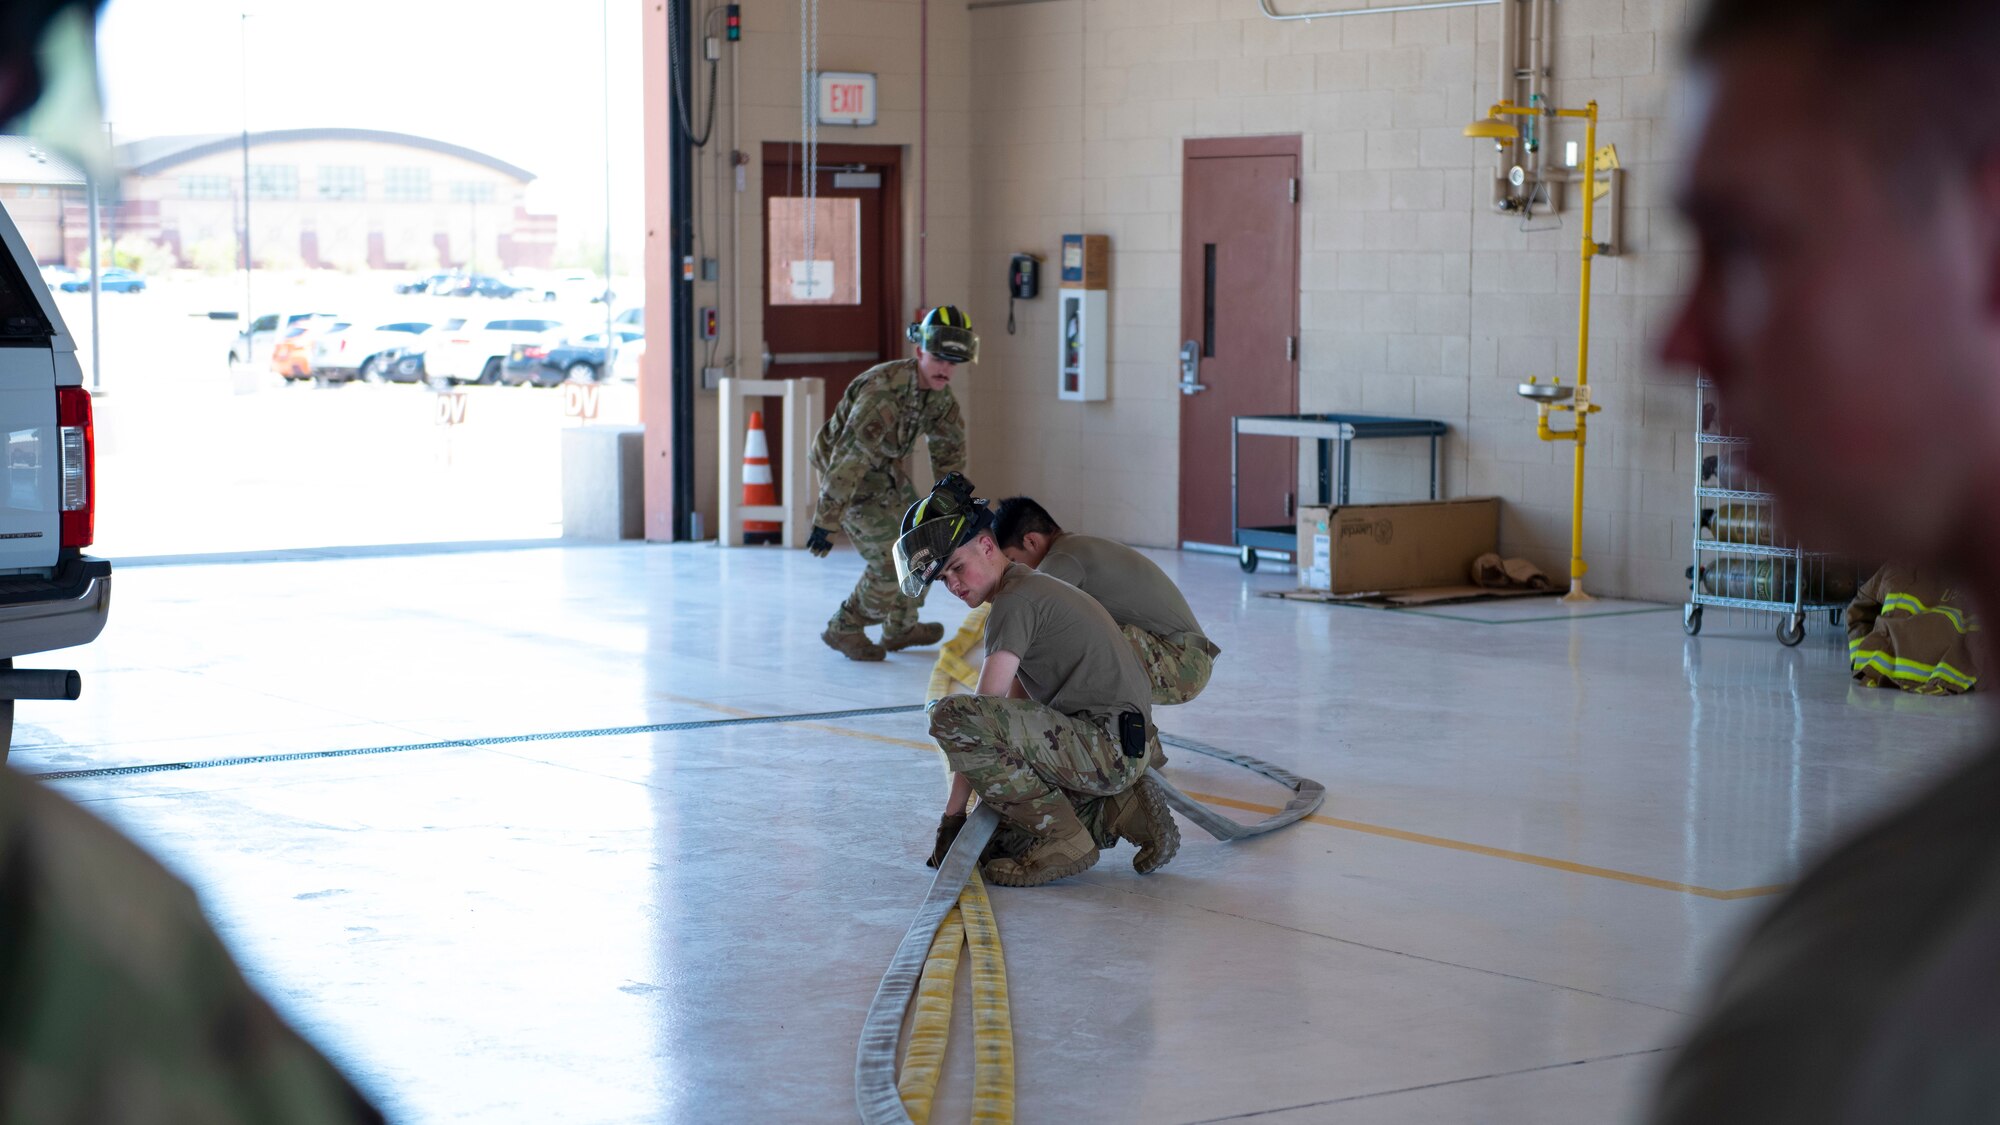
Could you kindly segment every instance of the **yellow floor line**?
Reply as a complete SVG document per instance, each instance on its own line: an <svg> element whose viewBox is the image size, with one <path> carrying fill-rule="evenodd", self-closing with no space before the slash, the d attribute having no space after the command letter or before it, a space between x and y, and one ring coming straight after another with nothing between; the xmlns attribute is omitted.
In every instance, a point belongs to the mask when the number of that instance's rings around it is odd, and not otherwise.
<svg viewBox="0 0 2000 1125"><path fill-rule="evenodd" d="M1722 900L1733 900L1772 895L1787 889L1785 884L1734 889L1716 889L1580 863L1355 821L1314 814L1304 818L1307 822L1394 839L1528 864L1588 876ZM1187 795L1206 804L1267 814L1280 811L1274 807L1188 790Z"/></svg>
<svg viewBox="0 0 2000 1125"><path fill-rule="evenodd" d="M1304 819L1311 823L1577 874L1723 901L1731 901L1776 895L1790 888L1788 883L1730 889L1712 888L1623 871L1372 824L1315 814ZM816 722L799 726L841 736L936 753L935 743L892 737ZM1278 811L1276 807L1190 791L1188 795L1205 803L1245 811L1271 814ZM684 701L744 717L755 713L689 699Z"/></svg>
<svg viewBox="0 0 2000 1125"><path fill-rule="evenodd" d="M1731 889L1712 888L1565 860L1334 817L1316 814L1304 818L1306 822L1352 831L1599 878L1724 901L1738 900L1775 895L1789 888L1788 883ZM898 738L824 724L800 724L838 735L936 753L935 743ZM1188 795L1204 803L1268 815L1279 811L1276 807L1187 790Z"/></svg>

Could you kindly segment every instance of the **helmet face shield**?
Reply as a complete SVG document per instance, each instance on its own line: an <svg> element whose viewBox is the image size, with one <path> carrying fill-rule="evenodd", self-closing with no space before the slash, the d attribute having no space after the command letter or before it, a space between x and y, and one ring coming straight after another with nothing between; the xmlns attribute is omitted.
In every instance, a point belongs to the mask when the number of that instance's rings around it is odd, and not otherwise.
<svg viewBox="0 0 2000 1125"><path fill-rule="evenodd" d="M901 591L907 597L916 598L938 577L952 553L970 537L971 521L961 514L922 522L903 534L894 545L893 554Z"/></svg>
<svg viewBox="0 0 2000 1125"><path fill-rule="evenodd" d="M938 359L955 365L978 362L979 340L968 316L955 307L946 305L931 309L916 323L909 325L907 338Z"/></svg>
<svg viewBox="0 0 2000 1125"><path fill-rule="evenodd" d="M977 362L979 351L979 338L971 329L940 325L930 325L923 330L920 345L923 349L938 358L954 364L971 364Z"/></svg>

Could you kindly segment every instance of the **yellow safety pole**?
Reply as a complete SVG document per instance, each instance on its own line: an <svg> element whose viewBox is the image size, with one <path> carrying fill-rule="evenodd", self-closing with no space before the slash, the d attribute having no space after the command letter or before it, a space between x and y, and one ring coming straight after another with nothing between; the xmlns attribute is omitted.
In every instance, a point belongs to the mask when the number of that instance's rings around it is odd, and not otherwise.
<svg viewBox="0 0 2000 1125"><path fill-rule="evenodd" d="M1593 260L1596 253L1593 221L1595 208L1597 103L1593 100L1581 111L1558 111L1565 116L1583 116L1587 122L1583 181L1579 319L1578 324L1576 391L1573 401L1574 431L1570 589L1563 599L1572 603L1593 600L1583 589L1583 579L1587 566L1582 557L1582 531L1587 419L1592 410L1588 389L1589 326Z"/></svg>

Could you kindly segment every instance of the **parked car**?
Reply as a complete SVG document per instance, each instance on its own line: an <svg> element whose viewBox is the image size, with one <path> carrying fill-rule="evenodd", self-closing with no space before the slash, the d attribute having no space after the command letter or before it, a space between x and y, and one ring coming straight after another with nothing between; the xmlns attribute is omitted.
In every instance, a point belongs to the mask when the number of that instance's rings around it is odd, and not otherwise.
<svg viewBox="0 0 2000 1125"><path fill-rule="evenodd" d="M396 382L421 383L429 380L428 352L441 341L453 334L461 332L468 323L468 318L461 316L450 316L432 323L428 329L414 337L392 368L390 378Z"/></svg>
<svg viewBox="0 0 2000 1125"><path fill-rule="evenodd" d="M543 334L561 328L561 322L555 319L508 317L453 318L457 325L441 333L426 333L425 363L429 376L454 383L475 382L483 384L498 384L508 354L513 344L534 342Z"/></svg>
<svg viewBox="0 0 2000 1125"><path fill-rule="evenodd" d="M0 595L0 727L0 763L8 756L17 699L76 699L81 685L76 671L39 671L12 667L19 657L85 644L98 637L108 618L112 564L82 553L93 542L97 489L92 402L72 338L47 287L28 282L38 272L33 256L5 209L0 207L0 386L0 434L5 434L5 504L0 506L0 573L6 576Z"/></svg>
<svg viewBox="0 0 2000 1125"><path fill-rule="evenodd" d="M395 286L395 291L400 294L412 294L429 293L460 276L453 272L439 272L400 283Z"/></svg>
<svg viewBox="0 0 2000 1125"><path fill-rule="evenodd" d="M369 326L365 323L351 323L343 327L330 328L313 339L311 349L312 374L322 382L342 382L365 378L379 381L390 377L405 349L430 327L430 322L402 320Z"/></svg>
<svg viewBox="0 0 2000 1125"><path fill-rule="evenodd" d="M646 340L642 337L618 348L613 360L614 377L619 381L636 383L639 378L641 362L646 350Z"/></svg>
<svg viewBox="0 0 2000 1125"><path fill-rule="evenodd" d="M308 317L290 326L274 348L271 367L288 381L311 381L314 377L312 362L312 346L315 339L324 332L345 329L350 325L345 321Z"/></svg>
<svg viewBox="0 0 2000 1125"><path fill-rule="evenodd" d="M573 338L520 342L513 345L503 366L501 381L509 385L555 386L566 380L574 382L595 382L603 377L606 359L603 332L599 331ZM643 339L643 333L622 328L614 334L621 351L633 341Z"/></svg>
<svg viewBox="0 0 2000 1125"><path fill-rule="evenodd" d="M644 332L644 306L630 306L618 312L614 318L614 326L628 326Z"/></svg>
<svg viewBox="0 0 2000 1125"><path fill-rule="evenodd" d="M139 292L146 289L146 282L143 276L129 269L121 267L109 267L99 271L99 289L106 292ZM90 289L90 277L85 273L60 282L59 288L65 292L84 292Z"/></svg>
<svg viewBox="0 0 2000 1125"><path fill-rule="evenodd" d="M332 313L275 313L258 316L248 330L236 333L228 353L228 362L232 369L238 364L266 363L280 337L278 326L282 322L287 328L312 318L339 319Z"/></svg>
<svg viewBox="0 0 2000 1125"><path fill-rule="evenodd" d="M46 286L53 290L59 287L65 282L75 279L81 276L80 272L64 265L56 264L39 266L40 275Z"/></svg>
<svg viewBox="0 0 2000 1125"><path fill-rule="evenodd" d="M431 290L434 295L457 297L483 297L506 298L516 296L520 290L496 277L485 275L469 275L449 281L434 284Z"/></svg>
<svg viewBox="0 0 2000 1125"><path fill-rule="evenodd" d="M586 303L603 303L616 297L603 279L589 272L573 271L530 276L525 275L512 280L515 285L543 302Z"/></svg>

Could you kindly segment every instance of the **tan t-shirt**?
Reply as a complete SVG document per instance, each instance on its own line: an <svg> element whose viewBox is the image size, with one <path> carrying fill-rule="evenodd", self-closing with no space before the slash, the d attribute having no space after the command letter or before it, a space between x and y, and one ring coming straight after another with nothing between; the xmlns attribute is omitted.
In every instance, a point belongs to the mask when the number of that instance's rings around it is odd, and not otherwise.
<svg viewBox="0 0 2000 1125"><path fill-rule="evenodd" d="M1135 708L1150 720L1151 685L1131 647L1106 609L1074 586L1016 563L1009 565L993 595L986 630L987 652L1011 652L1020 658L1019 679L1033 699L1067 715L1104 719Z"/></svg>
<svg viewBox="0 0 2000 1125"><path fill-rule="evenodd" d="M1200 626L1183 594L1157 564L1129 546L1099 537L1065 532L1056 539L1037 569L1081 589L1102 604L1117 624L1131 625L1155 635L1201 634Z"/></svg>

